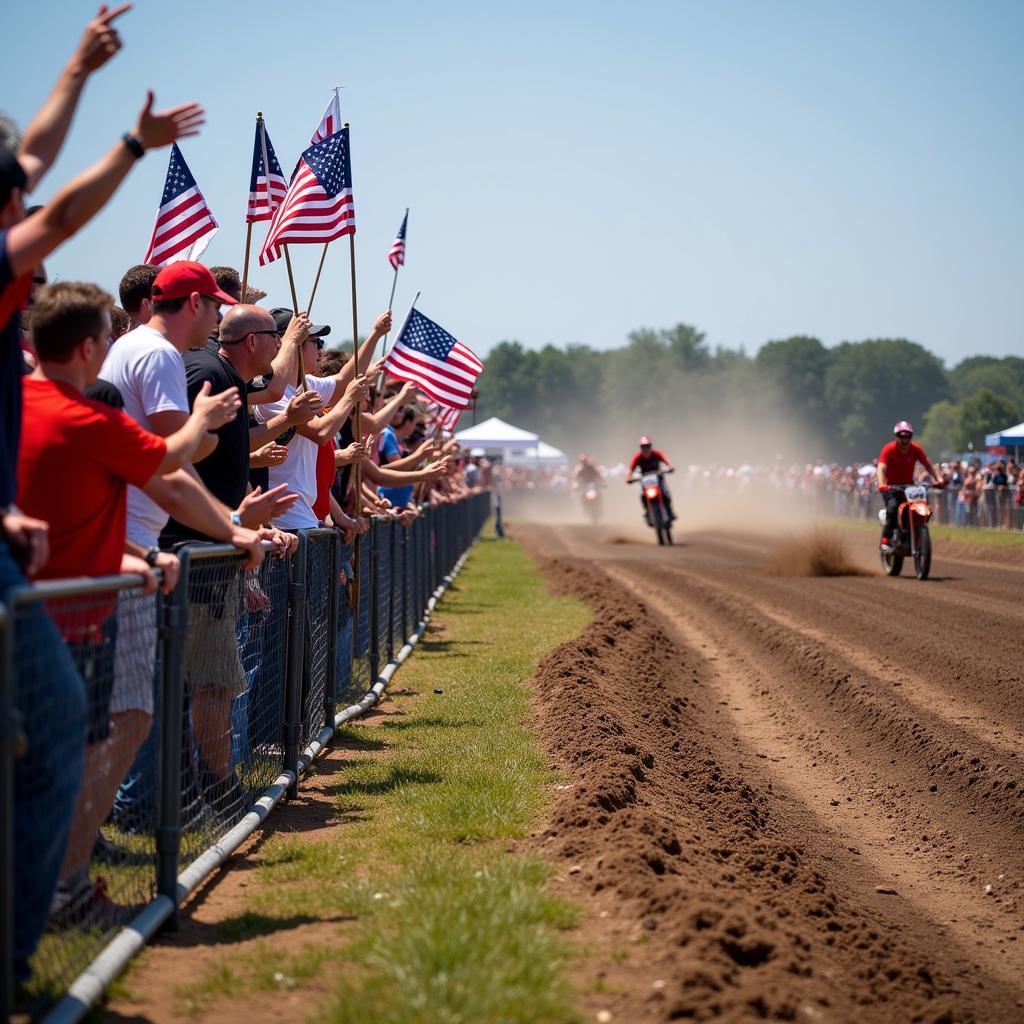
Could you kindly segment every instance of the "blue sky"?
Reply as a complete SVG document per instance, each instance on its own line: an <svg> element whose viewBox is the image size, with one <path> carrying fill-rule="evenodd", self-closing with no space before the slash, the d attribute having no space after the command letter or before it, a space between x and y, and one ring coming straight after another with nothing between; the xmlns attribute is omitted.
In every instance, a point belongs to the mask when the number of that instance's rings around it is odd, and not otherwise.
<svg viewBox="0 0 1024 1024"><path fill-rule="evenodd" d="M147 86L156 89L158 107L197 98L207 106L208 124L182 151L222 226L204 259L240 266L255 111L261 108L286 173L306 144L334 85L342 85L342 111L351 122L361 330L386 303L391 281L386 254L406 206L411 207L407 264L399 278L396 317L421 289L420 308L482 354L499 340L615 347L633 327L693 323L715 344L755 349L766 340L807 332L827 342L899 335L922 342L950 363L972 353L1024 352L1020 173L1024 163L1024 4L1009 2L734 2L335 4L312 0L234 3L142 0L119 22L126 48L90 82L63 156L36 196L42 200L131 126ZM50 261L51 277L96 280L114 291L123 270L143 256L166 171L166 152L147 155L103 214ZM0 71L0 106L23 124L41 102L95 5L39 0L5 11L9 55ZM332 245L313 316L350 335L347 244ZM252 281L272 293L266 304L288 304L284 263L253 271ZM318 251L294 251L300 295L308 295Z"/></svg>

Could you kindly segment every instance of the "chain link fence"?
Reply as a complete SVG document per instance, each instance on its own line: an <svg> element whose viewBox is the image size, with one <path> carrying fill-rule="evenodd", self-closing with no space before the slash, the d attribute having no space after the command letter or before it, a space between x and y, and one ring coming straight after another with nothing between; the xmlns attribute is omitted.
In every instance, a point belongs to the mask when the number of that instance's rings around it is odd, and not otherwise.
<svg viewBox="0 0 1024 1024"><path fill-rule="evenodd" d="M180 549L181 573L173 592L145 594L138 576L52 581L16 590L0 616L0 1020L18 1005L38 1017L55 1005L53 1019L78 1020L129 956L162 924L174 928L181 900L255 828L285 791L294 794L304 767L323 748L338 722L374 704L404 645L428 615L427 602L464 557L490 512L488 493L427 509L407 527L392 520L377 521L350 546L333 528L300 531L298 552L285 558L269 555L257 569L245 570L240 552L227 545L188 545ZM41 937L14 911L21 896L47 916Z"/></svg>

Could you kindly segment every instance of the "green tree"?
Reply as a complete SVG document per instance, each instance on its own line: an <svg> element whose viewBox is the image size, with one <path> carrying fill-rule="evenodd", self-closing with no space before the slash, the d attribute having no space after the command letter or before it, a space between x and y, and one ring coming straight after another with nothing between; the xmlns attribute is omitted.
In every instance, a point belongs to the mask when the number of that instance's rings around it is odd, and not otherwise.
<svg viewBox="0 0 1024 1024"><path fill-rule="evenodd" d="M956 427L952 434L952 438L957 448L962 451L972 445L976 451L984 448L986 433L992 433L1004 427L1015 425L1020 419L1020 407L1013 401L988 389L983 389L960 404Z"/></svg>
<svg viewBox="0 0 1024 1024"><path fill-rule="evenodd" d="M831 355L819 339L808 336L793 336L786 339L767 342L759 351L754 362L764 381L779 398L782 408L798 425L814 430L827 444L835 433L827 420L825 402L825 382Z"/></svg>
<svg viewBox="0 0 1024 1024"><path fill-rule="evenodd" d="M829 414L838 424L837 451L852 458L867 453L880 446L880 442L891 434L892 425L897 419L921 420L926 410L935 402L949 397L949 387L943 363L919 344L903 339L876 339L857 343L845 342L833 350L825 381L825 401Z"/></svg>
<svg viewBox="0 0 1024 1024"><path fill-rule="evenodd" d="M947 399L932 404L925 413L923 422L924 426L918 440L931 457L941 458L944 453L948 454L953 453L956 448L953 437L958 424L959 408Z"/></svg>

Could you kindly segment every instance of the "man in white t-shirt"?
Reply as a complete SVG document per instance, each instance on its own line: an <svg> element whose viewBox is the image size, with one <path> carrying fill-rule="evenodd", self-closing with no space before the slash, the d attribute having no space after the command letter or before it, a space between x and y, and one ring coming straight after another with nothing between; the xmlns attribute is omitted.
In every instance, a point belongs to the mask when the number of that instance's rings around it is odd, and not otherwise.
<svg viewBox="0 0 1024 1024"><path fill-rule="evenodd" d="M220 304L234 305L235 299L221 291L206 266L183 260L163 268L152 283L152 318L120 338L105 358L100 376L120 391L126 413L148 431L166 437L180 429L190 416L183 352L202 346L216 325ZM179 471L178 479L156 478L144 490L128 487L126 536L130 548L153 566L165 567L167 560L177 563L176 556L158 550L158 539L171 514L207 535L247 550L250 566L262 561L261 534L246 528L237 512L223 507L190 469ZM153 703L153 675L156 645L156 623L146 604L139 601L120 602L120 634L132 640L115 646L114 686L109 709L122 725L115 738L123 758L127 749L137 750L151 730ZM214 396L221 401L221 415L210 420L209 430L215 430L238 415L239 399L236 388ZM217 436L210 432L192 458L198 463L216 447ZM193 718L202 717L193 699Z"/></svg>
<svg viewBox="0 0 1024 1024"><path fill-rule="evenodd" d="M301 355L306 387L320 396L323 407L329 411L296 428L296 432L288 444L288 456L284 463L270 468L270 488L285 483L288 491L299 495L299 499L282 515L274 520L274 526L290 531L315 527L319 524L312 509L317 497L316 467L318 447L330 443L356 405L368 392L369 380L361 374L353 377L354 367L352 359L333 377L314 376L318 372L324 341L312 331L302 347ZM368 361L378 340L391 329L390 311L378 317L373 330L361 347L360 362ZM280 401L257 406L255 412L257 419L264 422L285 411L297 388L290 383Z"/></svg>

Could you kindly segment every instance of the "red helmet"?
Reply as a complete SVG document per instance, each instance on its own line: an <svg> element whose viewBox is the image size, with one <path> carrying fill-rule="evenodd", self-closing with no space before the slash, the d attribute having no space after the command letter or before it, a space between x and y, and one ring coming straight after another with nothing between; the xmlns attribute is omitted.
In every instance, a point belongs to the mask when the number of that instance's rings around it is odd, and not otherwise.
<svg viewBox="0 0 1024 1024"><path fill-rule="evenodd" d="M909 433L912 435L914 432L912 425L908 421L902 420L895 424L893 431L894 436L903 433Z"/></svg>
<svg viewBox="0 0 1024 1024"><path fill-rule="evenodd" d="M648 447L652 445L651 437L645 435L639 439L639 443L640 447Z"/></svg>

